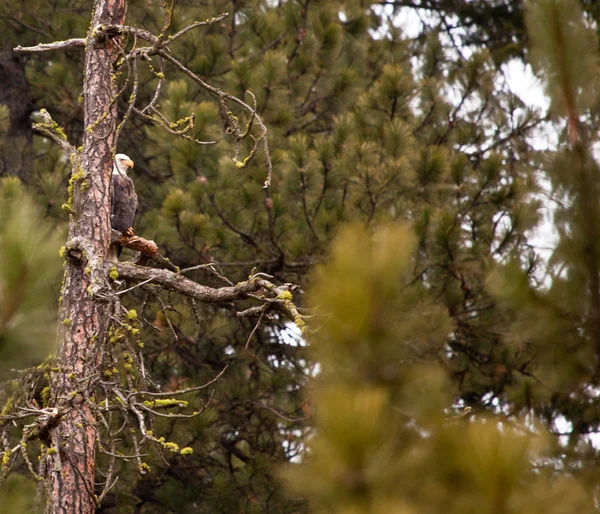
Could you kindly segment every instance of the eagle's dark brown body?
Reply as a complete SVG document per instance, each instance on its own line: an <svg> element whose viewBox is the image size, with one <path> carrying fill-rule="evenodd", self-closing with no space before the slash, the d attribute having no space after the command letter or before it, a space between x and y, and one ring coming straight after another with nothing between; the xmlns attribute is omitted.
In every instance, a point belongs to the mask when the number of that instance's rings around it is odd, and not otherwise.
<svg viewBox="0 0 600 514"><path fill-rule="evenodd" d="M133 182L127 175L113 173L111 181L111 225L113 229L125 234L128 230L133 228L134 222L138 207L138 198L134 188Z"/></svg>
<svg viewBox="0 0 600 514"><path fill-rule="evenodd" d="M121 173L113 173L111 180L111 228L127 235L132 235L134 222L138 207L138 199L133 182L129 177ZM116 259L113 253L112 260L117 260L123 248L119 246L116 250Z"/></svg>

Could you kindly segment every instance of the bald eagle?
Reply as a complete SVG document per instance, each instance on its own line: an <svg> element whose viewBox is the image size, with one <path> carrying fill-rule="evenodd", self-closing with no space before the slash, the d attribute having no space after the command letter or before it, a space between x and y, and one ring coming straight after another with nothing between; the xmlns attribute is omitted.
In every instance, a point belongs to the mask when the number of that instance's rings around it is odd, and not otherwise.
<svg viewBox="0 0 600 514"><path fill-rule="evenodd" d="M127 169L134 166L133 162L126 154L116 154L111 181L111 227L127 236L131 237L134 235L133 228L134 222L138 207L138 199L133 182L127 175ZM116 260L123 249L119 246L117 249L111 248L109 252L109 259Z"/></svg>

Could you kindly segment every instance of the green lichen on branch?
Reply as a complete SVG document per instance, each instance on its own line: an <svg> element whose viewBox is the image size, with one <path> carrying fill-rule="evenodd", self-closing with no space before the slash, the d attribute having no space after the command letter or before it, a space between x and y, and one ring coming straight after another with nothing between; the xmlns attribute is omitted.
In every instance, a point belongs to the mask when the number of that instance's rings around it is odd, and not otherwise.
<svg viewBox="0 0 600 514"><path fill-rule="evenodd" d="M43 407L47 407L49 405L49 401L51 392L49 385L42 390L40 394L42 401L42 405Z"/></svg>
<svg viewBox="0 0 600 514"><path fill-rule="evenodd" d="M87 189L85 182L86 177L86 173L79 166L77 170L72 174L69 180L68 191L68 197L66 202L62 205L62 209L71 214L75 214L74 203L75 189L78 184L82 183L82 190Z"/></svg>
<svg viewBox="0 0 600 514"><path fill-rule="evenodd" d="M296 326L304 336L305 332L306 334L306 322L299 316L294 319L294 322Z"/></svg>
<svg viewBox="0 0 600 514"><path fill-rule="evenodd" d="M108 117L108 112L104 112L101 116L97 118L94 122L88 125L85 129L87 133L92 133L97 126L104 120Z"/></svg>
<svg viewBox="0 0 600 514"><path fill-rule="evenodd" d="M276 298L282 300L290 300L290 302L293 298L293 296L291 292L289 291L283 291L279 293Z"/></svg>
<svg viewBox="0 0 600 514"><path fill-rule="evenodd" d="M188 407L188 402L184 400L172 399L157 399L155 400L147 400L143 402L143 405L149 408L160 408L181 407Z"/></svg>
<svg viewBox="0 0 600 514"><path fill-rule="evenodd" d="M155 71L157 70L153 67L151 62L149 60L148 62L148 67L152 74L161 80L164 80L165 76L163 72Z"/></svg>
<svg viewBox="0 0 600 514"><path fill-rule="evenodd" d="M173 442L164 442L163 445L164 448L174 453L179 453L180 450L179 445Z"/></svg>
<svg viewBox="0 0 600 514"><path fill-rule="evenodd" d="M160 445L167 450L173 453L176 453L182 455L189 455L193 453L193 448L189 447L180 448L178 444L170 441L166 441L164 437L157 438L153 436L151 431L146 431L146 437L151 440Z"/></svg>
<svg viewBox="0 0 600 514"><path fill-rule="evenodd" d="M1 462L2 466L2 469L4 469L8 466L10 462L11 450L7 450L3 453Z"/></svg>
<svg viewBox="0 0 600 514"><path fill-rule="evenodd" d="M109 331L108 335L109 337L109 341L111 344L115 344L120 341L124 338L124 334L122 330L120 329L113 330L112 327Z"/></svg>
<svg viewBox="0 0 600 514"><path fill-rule="evenodd" d="M246 167L251 157L250 155L243 160L245 161L240 161L234 158L233 160L235 164L238 169L241 169Z"/></svg>
<svg viewBox="0 0 600 514"><path fill-rule="evenodd" d="M14 406L13 402L13 398L12 396L7 399L7 400L4 406L0 412L0 416L4 416L8 414L12 411Z"/></svg>
<svg viewBox="0 0 600 514"><path fill-rule="evenodd" d="M67 137L65 133L63 128L58 125L50 116L46 109L42 108L39 112L39 116L44 120L33 124L33 128L49 135L54 135L62 140L67 141Z"/></svg>

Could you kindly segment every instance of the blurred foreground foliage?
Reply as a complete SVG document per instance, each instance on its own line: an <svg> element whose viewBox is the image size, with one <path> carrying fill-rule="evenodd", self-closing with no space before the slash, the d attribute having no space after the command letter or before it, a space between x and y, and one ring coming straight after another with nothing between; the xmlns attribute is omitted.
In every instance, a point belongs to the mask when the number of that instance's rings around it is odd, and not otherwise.
<svg viewBox="0 0 600 514"><path fill-rule="evenodd" d="M36 493L34 484L24 476L19 474L14 474L8 478L0 493L0 514L24 514L34 512L35 504L34 500Z"/></svg>
<svg viewBox="0 0 600 514"><path fill-rule="evenodd" d="M43 219L42 214L32 199L24 190L18 178L0 178L0 378L5 378L8 369L19 368L38 363L50 353L55 339L55 324L59 285L60 267L59 249L63 238L51 222Z"/></svg>
<svg viewBox="0 0 600 514"><path fill-rule="evenodd" d="M318 327L309 338L315 358L323 367L310 391L315 413L315 433L303 464L290 465L281 472L290 488L309 497L313 512L355 514L397 513L410 514L479 512L493 514L593 512L593 501L575 478L555 473L557 447L544 426L531 416L491 416L452 406L453 388L439 359L449 333L455 328L444 309L420 283L410 283L415 239L405 226L387 226L370 233L358 227L346 229L333 246L330 262L318 269L310 297L316 313L313 327Z"/></svg>

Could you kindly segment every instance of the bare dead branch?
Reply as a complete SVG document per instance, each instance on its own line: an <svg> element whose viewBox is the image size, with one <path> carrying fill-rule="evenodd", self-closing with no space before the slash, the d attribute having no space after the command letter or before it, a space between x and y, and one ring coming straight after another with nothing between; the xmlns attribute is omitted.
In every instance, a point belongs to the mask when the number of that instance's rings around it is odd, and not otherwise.
<svg viewBox="0 0 600 514"><path fill-rule="evenodd" d="M12 50L19 53L34 52L45 52L59 50L63 50L68 48L81 47L85 47L86 42L86 38L75 38L67 40L50 43L41 43L35 46L29 47L23 47L19 45Z"/></svg>
<svg viewBox="0 0 600 514"><path fill-rule="evenodd" d="M272 164L268 147L267 137L266 139L267 129L261 119L252 107L237 97L229 94L205 82L180 62L165 51L159 48L156 53L171 63L182 72L193 80L205 90L220 99L224 98L239 105L249 112L252 120L253 118L261 129L261 136L257 139L263 142L265 157L267 168L267 179L265 180L264 187L267 188L271 186L272 172ZM236 165L241 168L246 167L254 155L252 152L244 161Z"/></svg>
<svg viewBox="0 0 600 514"><path fill-rule="evenodd" d="M183 294L203 302L222 302L243 299L247 293L255 292L260 287L248 281L241 282L233 287L229 286L221 288L213 288L198 284L178 273L175 273L167 270L138 266L128 263L117 263L116 266L119 276L128 279L141 281L152 279L153 284L158 284L169 290Z"/></svg>
<svg viewBox="0 0 600 514"><path fill-rule="evenodd" d="M231 281L216 270L214 263L209 263L195 266L181 270L180 273L186 273L198 270L204 270L231 286L235 285Z"/></svg>
<svg viewBox="0 0 600 514"><path fill-rule="evenodd" d="M164 77L164 60L161 58L159 58L160 64L160 71L156 72L152 66L151 62L151 58L149 55L148 59L147 64L151 72L157 76L159 80L153 97L148 105L141 110L141 114L146 114L147 111L155 106L160 94L162 86L165 80Z"/></svg>
<svg viewBox="0 0 600 514"><path fill-rule="evenodd" d="M278 417L285 420L286 421L291 423L295 423L305 421L306 419L305 417L299 418L291 418L285 415L273 408L263 404L259 402L251 402L255 405L271 412L277 416Z"/></svg>
<svg viewBox="0 0 600 514"><path fill-rule="evenodd" d="M180 273L174 273L168 270L144 267L129 263L117 263L115 266L120 277L132 280L141 281L151 280L154 284L159 285L168 290L179 293L197 300L208 303L217 303L251 298L263 303L267 303L275 310L283 314L296 324L302 332L305 328L304 319L292 301L293 297L291 291L296 287L291 284L285 284L278 286L267 280L255 275L246 281L240 282L233 286L227 286L219 288L213 288L199 284L185 277Z"/></svg>
<svg viewBox="0 0 600 514"><path fill-rule="evenodd" d="M156 45L159 43L159 38L147 30L129 26L119 25L107 25L105 26L96 28L94 32L95 38L100 41L107 37L113 38L122 35L134 35L147 42Z"/></svg>
<svg viewBox="0 0 600 514"><path fill-rule="evenodd" d="M189 31L193 29L198 27L207 26L219 23L229 15L229 13L225 12L218 16L208 20L200 22L196 22L186 27L178 32L174 35L168 37L164 45L165 46L170 44L184 34Z"/></svg>
<svg viewBox="0 0 600 514"><path fill-rule="evenodd" d="M135 405L143 410L152 414L155 416L159 417L175 419L187 419L196 417L203 413L201 411L195 412L191 414L172 413L164 414L166 413L161 413L155 410L150 408L143 404L136 403Z"/></svg>
<svg viewBox="0 0 600 514"><path fill-rule="evenodd" d="M264 309L264 305L259 305L261 306L257 306L251 307L243 311L237 312L236 315L237 317L242 318L258 315L262 313Z"/></svg>
<svg viewBox="0 0 600 514"><path fill-rule="evenodd" d="M257 330L260 326L266 313L268 309L268 304L264 304L264 305L260 307L261 312L258 320L248 338L245 347L247 349L249 345L252 338Z"/></svg>
<svg viewBox="0 0 600 514"><path fill-rule="evenodd" d="M160 296L157 295L156 298L157 300L160 304L162 313L170 329L173 334L174 338L175 341L179 341L179 337L176 330L175 329L167 312L167 308L164 303Z"/></svg>
<svg viewBox="0 0 600 514"><path fill-rule="evenodd" d="M118 49L127 64L128 72L125 83L122 88L117 94L107 109L110 110L113 104L124 91L126 89L131 78L133 75L133 90L129 98L127 110L121 121L117 126L113 144L114 150L113 160L116 154L116 150L118 147L118 142L120 134L123 128L131 114L132 110L135 106L139 84L139 81L137 67L137 59L133 59L131 64L123 49L115 39L114 44ZM134 42L133 47L135 48L137 41L137 36L134 35Z"/></svg>
<svg viewBox="0 0 600 514"><path fill-rule="evenodd" d="M144 392L143 395L153 397L169 397L178 395L185 394L207 388L208 387L218 381L228 368L227 364L219 373L216 377L203 385L184 389L171 392ZM133 395L142 394L139 392L135 392L131 394Z"/></svg>
<svg viewBox="0 0 600 514"><path fill-rule="evenodd" d="M69 143L63 130L52 118L46 109L41 109L37 114L39 121L33 124L34 129L53 140L58 144L72 164L77 155L76 149Z"/></svg>

